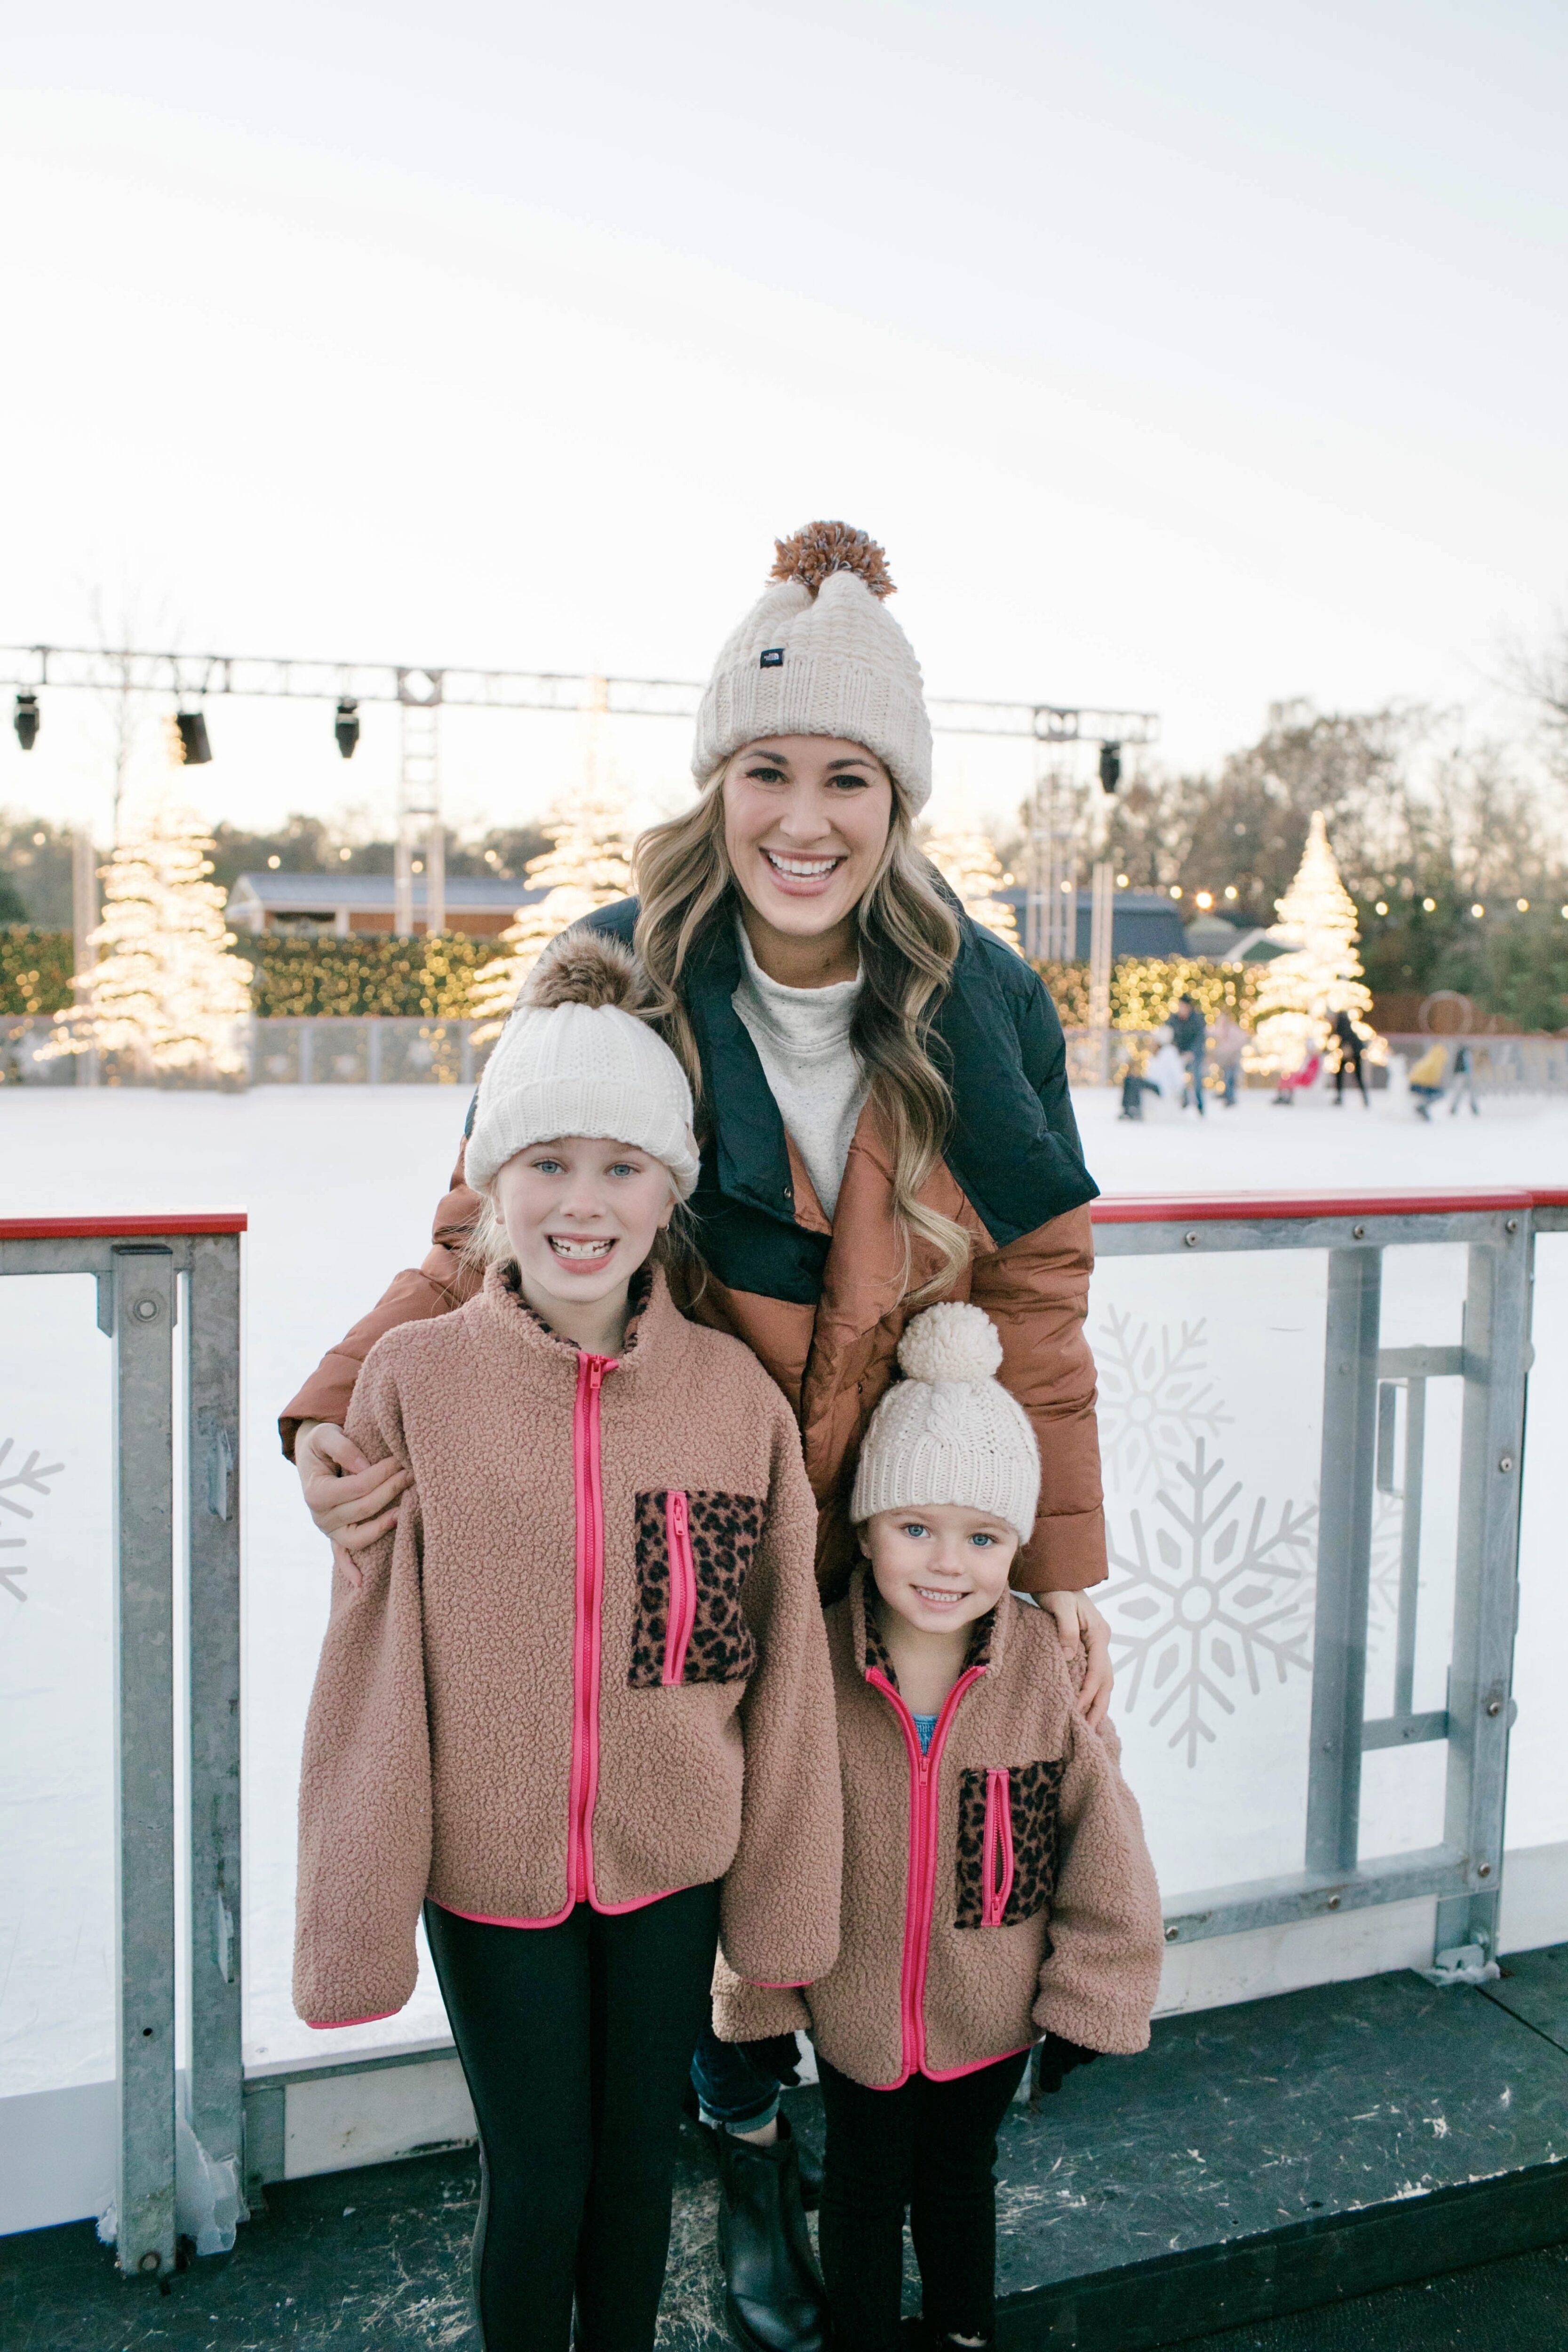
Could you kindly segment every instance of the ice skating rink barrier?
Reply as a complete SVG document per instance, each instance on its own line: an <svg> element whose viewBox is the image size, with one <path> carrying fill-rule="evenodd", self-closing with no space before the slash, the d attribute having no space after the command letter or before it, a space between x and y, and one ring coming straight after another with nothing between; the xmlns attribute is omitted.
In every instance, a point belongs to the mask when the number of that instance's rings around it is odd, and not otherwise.
<svg viewBox="0 0 1568 2352"><path fill-rule="evenodd" d="M1095 1594L1112 1627L1118 1720L1165 1894L1166 2007L1195 2007L1408 1963L1464 1981L1498 1950L1523 1504L1542 1532L1542 1581L1556 1545L1548 1447L1533 1490L1524 1473L1533 1284L1550 1266L1554 1312L1534 1330L1537 1391L1559 1411L1568 1361L1568 1193L1496 1191L1409 1195L1100 1200L1089 1333L1098 1360L1110 1578ZM405 2020L404 2039L245 2065L240 1859L242 1738L277 1756L276 1704L258 1666L240 1682L240 1256L243 1217L0 1222L0 1297L7 1371L0 1437L4 1860L0 1882L0 2231L103 2211L127 2272L169 2270L179 2234L221 2242L254 2184L461 2139L473 2128L458 2068L429 2006ZM250 1832L292 1819L294 1781L269 1766L247 1783ZM252 1994L278 2007L288 1972L282 1946L249 1953ZM1529 1731L1532 1776L1563 1770L1556 1723ZM287 1904L268 1904L263 1938L285 1936Z"/></svg>

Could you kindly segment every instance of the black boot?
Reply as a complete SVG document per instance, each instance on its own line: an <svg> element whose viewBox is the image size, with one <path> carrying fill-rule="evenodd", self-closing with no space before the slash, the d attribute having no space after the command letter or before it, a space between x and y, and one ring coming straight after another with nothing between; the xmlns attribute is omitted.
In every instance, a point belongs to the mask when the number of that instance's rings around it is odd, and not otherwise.
<svg viewBox="0 0 1568 2352"><path fill-rule="evenodd" d="M801 2196L797 2149L787 2119L780 2115L777 2141L770 2147L756 2146L724 2131L717 2135L721 2189L718 2242L726 2281L726 2315L736 2342L746 2352L825 2352L827 2337L826 2294L810 2243Z"/></svg>

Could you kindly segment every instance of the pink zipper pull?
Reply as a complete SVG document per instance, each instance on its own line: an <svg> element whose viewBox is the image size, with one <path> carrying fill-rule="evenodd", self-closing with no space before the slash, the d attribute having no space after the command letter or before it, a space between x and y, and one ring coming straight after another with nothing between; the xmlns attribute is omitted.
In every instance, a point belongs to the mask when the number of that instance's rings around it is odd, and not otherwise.
<svg viewBox="0 0 1568 2352"><path fill-rule="evenodd" d="M697 1602L695 1565L690 1543L689 1497L683 1491L672 1489L666 1496L667 1545L669 1581L665 1663L661 1680L666 1687L677 1685L683 1680L688 1651L694 1627Z"/></svg>

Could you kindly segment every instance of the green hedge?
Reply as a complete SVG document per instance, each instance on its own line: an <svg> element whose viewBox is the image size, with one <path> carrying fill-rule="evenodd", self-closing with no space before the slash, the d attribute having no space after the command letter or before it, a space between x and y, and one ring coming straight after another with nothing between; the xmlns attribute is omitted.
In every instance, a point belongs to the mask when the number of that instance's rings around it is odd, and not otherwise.
<svg viewBox="0 0 1568 2352"><path fill-rule="evenodd" d="M240 940L236 950L254 965L253 1008L258 1016L366 1015L464 1017L468 1012L472 977L498 955L496 941L447 933L430 940L357 937L314 940L270 936Z"/></svg>
<svg viewBox="0 0 1568 2352"><path fill-rule="evenodd" d="M73 934L14 925L0 931L0 1014L16 1015L53 1014L74 1003L70 983L74 967Z"/></svg>

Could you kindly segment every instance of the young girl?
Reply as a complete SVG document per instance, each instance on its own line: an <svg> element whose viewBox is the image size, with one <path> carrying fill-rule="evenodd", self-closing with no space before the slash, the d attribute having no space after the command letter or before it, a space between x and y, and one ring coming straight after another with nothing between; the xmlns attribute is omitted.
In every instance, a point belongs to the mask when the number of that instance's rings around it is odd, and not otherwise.
<svg viewBox="0 0 1568 2352"><path fill-rule="evenodd" d="M994 1377L1003 1352L994 1324L977 1307L948 1303L913 1318L898 1350L905 1378L879 1404L859 1458L851 1509L868 1562L826 1618L836 1690L845 1811L842 1940L837 1962L803 1992L738 1984L721 1968L714 2021L723 2039L752 2039L809 2024L816 2044L826 2129L819 2245L837 2342L858 2352L891 2352L900 2340L903 2217L907 2208L924 2293L923 2338L931 2345L989 2345L994 2324L995 2134L1035 2042L1045 2035L1053 2075L1098 2053L1133 2053L1146 2045L1163 1947L1159 1898L1134 1801L1119 1773L1115 1733L1088 1728L1051 1619L1008 1587L1008 1569L1035 1520L1040 1475L1036 1442L1024 1411Z"/></svg>
<svg viewBox="0 0 1568 2352"><path fill-rule="evenodd" d="M374 1459L392 1455L409 1475L394 1529L338 1570L307 1731L301 1791L295 2007L313 2025L346 2025L397 2011L413 1992L420 1908L479 2124L484 2170L474 2277L487 2352L566 2352L574 2315L582 2352L643 2352L652 2345L665 2261L681 2086L706 2011L718 1938L739 1978L796 1986L831 1964L837 1945L840 1810L829 1668L814 1571L815 1510L788 1403L743 1344L681 1318L651 1257L698 1171L690 1095L679 1064L641 1019L631 958L611 940L578 933L547 957L483 1076L467 1167L487 1202L485 1285L461 1311L390 1331L373 1350L355 1391L352 1433Z"/></svg>

